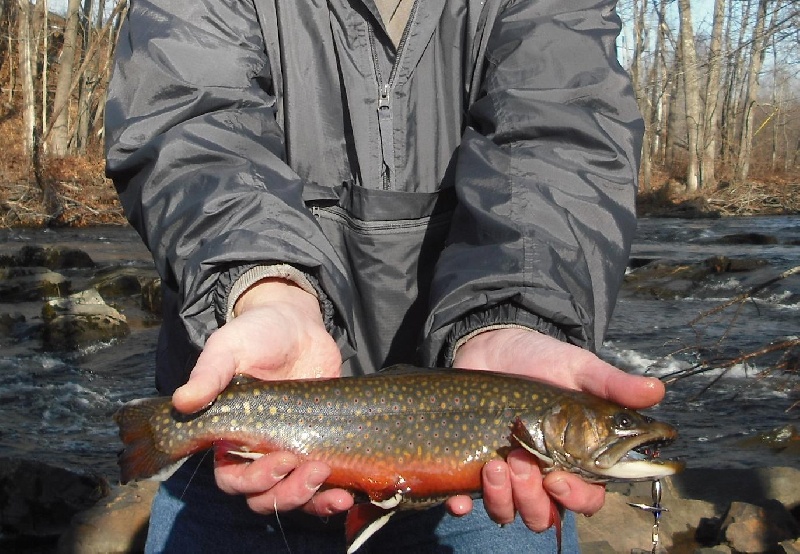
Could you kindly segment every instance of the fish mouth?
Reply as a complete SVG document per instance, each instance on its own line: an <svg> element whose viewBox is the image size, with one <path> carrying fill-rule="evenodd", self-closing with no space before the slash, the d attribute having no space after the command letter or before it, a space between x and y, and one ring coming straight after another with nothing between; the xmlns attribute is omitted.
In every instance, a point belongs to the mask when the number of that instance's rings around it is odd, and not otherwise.
<svg viewBox="0 0 800 554"><path fill-rule="evenodd" d="M677 435L673 428L665 426L664 431L641 433L636 435L619 437L595 456L593 472L612 480L650 480L668 476L679 472L685 467L685 462L676 458L661 458L661 449L672 443Z"/></svg>

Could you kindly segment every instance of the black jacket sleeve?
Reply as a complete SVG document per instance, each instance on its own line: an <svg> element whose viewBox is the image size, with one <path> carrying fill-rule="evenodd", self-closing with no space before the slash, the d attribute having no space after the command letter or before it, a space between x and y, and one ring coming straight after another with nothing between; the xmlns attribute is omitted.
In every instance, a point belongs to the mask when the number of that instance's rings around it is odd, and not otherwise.
<svg viewBox="0 0 800 554"><path fill-rule="evenodd" d="M296 266L318 280L342 315L350 313L344 272L327 240L302 200L303 182L285 163L283 135L275 119L277 101L272 93L272 78L255 7L247 0L175 2L171 0L133 0L119 39L114 72L107 100L107 173L114 181L128 218L150 250L165 284L178 292L182 301L181 316L193 343L199 347L218 325L214 305L214 290L255 263L284 263ZM333 335L344 336L341 327Z"/></svg>
<svg viewBox="0 0 800 554"><path fill-rule="evenodd" d="M450 363L455 341L478 328L506 322L540 330L592 349L600 346L624 272L635 227L634 207L642 127L629 78L616 59L615 40L621 25L610 0L518 0L508 2L498 15L488 39L481 89L468 111L470 120L459 149L455 185L459 201L448 245L438 263L432 289L432 312L428 320L423 354L430 363Z"/></svg>

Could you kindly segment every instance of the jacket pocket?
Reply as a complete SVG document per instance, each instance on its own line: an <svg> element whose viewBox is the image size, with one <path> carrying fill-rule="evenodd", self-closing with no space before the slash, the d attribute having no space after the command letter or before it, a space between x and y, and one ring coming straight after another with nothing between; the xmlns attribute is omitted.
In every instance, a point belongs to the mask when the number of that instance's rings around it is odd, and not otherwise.
<svg viewBox="0 0 800 554"><path fill-rule="evenodd" d="M415 193L377 190L358 187L343 187L337 203L333 205L328 201L310 201L309 205L347 270L351 289L357 351L355 356L347 360L343 369L345 374L369 373L396 363L417 363L416 351L421 339L421 329L427 315L430 285L436 263L446 242L455 201L452 189L431 193Z"/></svg>

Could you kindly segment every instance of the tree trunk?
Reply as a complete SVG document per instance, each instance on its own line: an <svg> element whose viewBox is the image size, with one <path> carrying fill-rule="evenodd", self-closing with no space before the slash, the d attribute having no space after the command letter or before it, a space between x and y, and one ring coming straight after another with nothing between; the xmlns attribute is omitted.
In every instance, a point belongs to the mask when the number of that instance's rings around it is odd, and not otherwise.
<svg viewBox="0 0 800 554"><path fill-rule="evenodd" d="M727 42L730 46L733 55L729 56L726 74L726 82L721 119L722 137L723 142L722 146L723 162L727 167L735 166L735 149L736 139L740 132L740 107L742 99L742 69L744 62L745 38L752 8L752 0L748 0L742 4L733 1L729 6L728 19L726 27ZM734 12L736 7L740 7L740 15L738 36L735 43L731 42L731 37L734 27Z"/></svg>
<svg viewBox="0 0 800 554"><path fill-rule="evenodd" d="M681 54L679 66L683 76L685 103L685 116L687 147L687 162L686 185L688 192L696 192L701 185L699 170L699 159L700 133L702 122L698 76L697 56L695 47L690 0L679 0L680 25L679 34L680 38Z"/></svg>
<svg viewBox="0 0 800 554"><path fill-rule="evenodd" d="M634 50L630 73L638 106L645 123L645 131L643 139L641 158L641 187L646 190L651 190L652 173L651 152L650 145L652 141L653 128L650 124L652 107L649 103L648 87L653 85L649 82L644 82L641 76L641 66L644 59L644 46L646 34L645 26L647 7L647 0L633 0L633 36Z"/></svg>
<svg viewBox="0 0 800 554"><path fill-rule="evenodd" d="M66 19L66 26L64 36L64 43L59 60L59 72L53 104L53 111L55 115L50 136L50 153L57 157L65 157L69 151L69 111L66 107L70 100L70 94L73 77L74 64L77 52L78 40L78 18L80 7L80 0L69 0Z"/></svg>
<svg viewBox="0 0 800 554"><path fill-rule="evenodd" d="M35 109L35 100L33 66L33 40L31 30L31 6L29 0L18 0L18 31L19 79L22 87L23 135L23 145L29 164L33 166L36 147L35 122L36 118Z"/></svg>
<svg viewBox="0 0 800 554"><path fill-rule="evenodd" d="M734 182L738 184L744 184L748 177L752 152L754 110L757 98L759 84L758 79L764 59L766 43L765 34L766 17L769 0L759 0L756 22L753 30L742 115L742 127L735 167Z"/></svg>
<svg viewBox="0 0 800 554"><path fill-rule="evenodd" d="M722 61L722 37L725 9L725 0L715 0L711 39L710 40L708 58L708 71L704 107L703 132L703 149L700 167L700 173L702 186L708 189L716 185L715 165L717 156L717 139L719 130L720 110L720 96L721 84L720 80Z"/></svg>

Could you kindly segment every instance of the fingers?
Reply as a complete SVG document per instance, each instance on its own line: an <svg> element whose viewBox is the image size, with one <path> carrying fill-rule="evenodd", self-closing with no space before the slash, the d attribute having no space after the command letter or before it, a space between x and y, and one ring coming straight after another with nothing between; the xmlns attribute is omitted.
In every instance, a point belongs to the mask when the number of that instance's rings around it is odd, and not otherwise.
<svg viewBox="0 0 800 554"><path fill-rule="evenodd" d="M512 495L509 468L505 462L497 460L488 462L482 469L484 507L492 520L501 525L512 523L515 516L515 508Z"/></svg>
<svg viewBox="0 0 800 554"><path fill-rule="evenodd" d="M461 517L471 512L473 505L473 501L469 496L463 495L459 495L448 498L445 503L446 508L450 514L456 517Z"/></svg>
<svg viewBox="0 0 800 554"><path fill-rule="evenodd" d="M591 516L602 508L605 498L605 486L598 484L591 484L584 481L579 476L559 471L548 474L543 481L543 486L548 495L558 504L571 511Z"/></svg>
<svg viewBox="0 0 800 554"><path fill-rule="evenodd" d="M331 472L326 464L319 462L300 462L296 456L286 452L274 452L250 463L216 463L215 474L218 486L227 493L245 495L249 506L253 511L263 514L300 509L319 516L329 516L349 509L353 503L353 497L342 489L331 489L317 493Z"/></svg>
<svg viewBox="0 0 800 554"><path fill-rule="evenodd" d="M600 371L589 371L580 373L576 375L577 384L580 389L628 407L635 409L647 408L656 404L663 399L665 392L665 386L660 380L654 377L647 377L629 374L602 362L603 366Z"/></svg>
<svg viewBox="0 0 800 554"><path fill-rule="evenodd" d="M560 506L575 512L592 516L603 506L605 490L602 485L585 483L579 476L559 471L548 474L544 479L535 459L521 448L510 452L505 463L498 460L487 463L483 470L483 485L484 505L490 518L501 525L511 523L517 513L528 528L536 532L544 531L553 525L552 514L556 512L553 507Z"/></svg>

